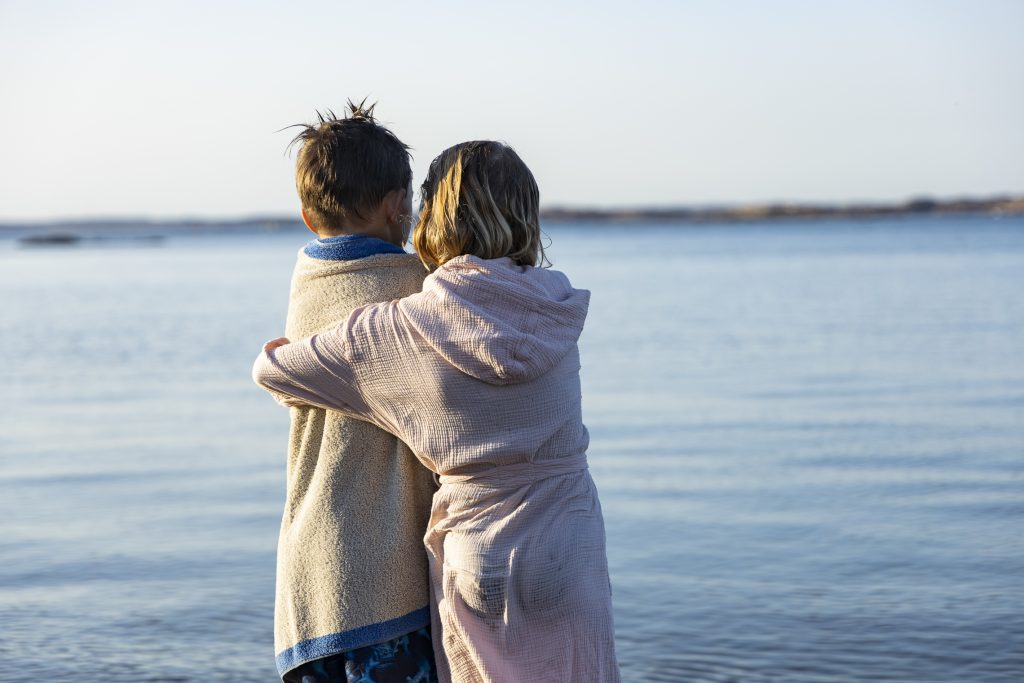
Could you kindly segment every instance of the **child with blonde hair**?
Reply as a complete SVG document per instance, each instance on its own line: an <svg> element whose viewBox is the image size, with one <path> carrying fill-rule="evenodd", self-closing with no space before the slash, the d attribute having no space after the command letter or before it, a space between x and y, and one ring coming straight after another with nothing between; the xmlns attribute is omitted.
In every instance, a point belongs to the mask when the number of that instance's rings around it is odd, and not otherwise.
<svg viewBox="0 0 1024 683"><path fill-rule="evenodd" d="M401 438L439 479L425 540L430 570L434 644L441 681L502 683L547 681L618 682L603 521L597 493L587 468L588 435L581 416L578 341L587 312L590 292L573 288L564 274L542 266L538 188L531 172L511 148L499 142L475 141L453 146L434 160L422 188L422 206L412 242L423 262L432 270L421 293L355 310L344 323L292 344L285 337L266 344L253 369L254 379L285 405L310 404L360 417Z"/></svg>

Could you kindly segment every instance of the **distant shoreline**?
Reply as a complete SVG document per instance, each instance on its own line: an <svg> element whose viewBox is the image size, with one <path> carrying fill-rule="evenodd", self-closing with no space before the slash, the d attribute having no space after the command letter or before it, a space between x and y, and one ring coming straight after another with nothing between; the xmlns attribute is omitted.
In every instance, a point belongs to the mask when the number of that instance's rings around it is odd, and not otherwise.
<svg viewBox="0 0 1024 683"><path fill-rule="evenodd" d="M815 219L826 218L875 218L904 216L984 214L991 215L1024 215L1024 195L981 199L969 198L944 200L914 199L898 203L822 204L800 203L778 203L720 207L690 208L593 209L551 208L542 211L542 219L557 221L605 221L622 222L626 221L691 222L751 222L801 218Z"/></svg>
<svg viewBox="0 0 1024 683"><path fill-rule="evenodd" d="M667 223L690 224L713 223L750 223L800 219L865 219L959 215L1024 216L1024 195L983 198L967 198L940 200L922 198L896 203L823 204L801 203L779 203L716 207L632 208L612 209L552 207L541 210L541 221L560 223L585 222L596 223ZM235 233L276 232L304 227L298 218L277 216L253 216L239 219L196 219L164 220L141 218L86 219L51 221L0 222L0 237L15 237L37 242L67 243L102 235L152 236L170 234Z"/></svg>

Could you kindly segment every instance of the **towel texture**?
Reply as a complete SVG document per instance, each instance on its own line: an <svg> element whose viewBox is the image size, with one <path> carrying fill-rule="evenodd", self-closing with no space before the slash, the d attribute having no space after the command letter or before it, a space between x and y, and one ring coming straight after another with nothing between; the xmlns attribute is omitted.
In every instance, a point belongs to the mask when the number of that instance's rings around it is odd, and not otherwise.
<svg viewBox="0 0 1024 683"><path fill-rule="evenodd" d="M618 681L603 522L596 489L586 467L587 432L582 422L577 341L586 315L590 293L573 288L563 274L551 270L517 266L509 259L484 260L464 255L445 264L425 280L423 293L357 310L339 327L260 355L254 367L254 379L288 406L305 402L358 415L401 437L424 463L441 476L425 540L430 564L434 639L440 680L462 682Z"/></svg>
<svg viewBox="0 0 1024 683"><path fill-rule="evenodd" d="M434 488L432 477L396 437L364 421L319 407L293 408L287 466L287 493L278 551L275 641L278 668L282 674L307 661L382 642L425 626L429 622L427 562L422 543ZM292 282L285 335L299 339L336 326L357 306L398 298L419 291L426 271L414 255L381 252L364 239L322 244L319 239L300 251Z"/></svg>

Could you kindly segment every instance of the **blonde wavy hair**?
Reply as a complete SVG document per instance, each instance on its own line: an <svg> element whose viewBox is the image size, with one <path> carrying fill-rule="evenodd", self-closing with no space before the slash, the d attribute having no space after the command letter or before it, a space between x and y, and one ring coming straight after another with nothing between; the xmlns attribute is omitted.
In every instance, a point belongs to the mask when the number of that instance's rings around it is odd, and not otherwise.
<svg viewBox="0 0 1024 683"><path fill-rule="evenodd" d="M548 266L542 245L539 221L539 189L532 173L515 151L504 143L492 141L468 141L448 148L432 161L421 189L422 204L412 240L415 250L425 265L431 270L460 255L473 255L483 259L510 258L521 266Z"/></svg>

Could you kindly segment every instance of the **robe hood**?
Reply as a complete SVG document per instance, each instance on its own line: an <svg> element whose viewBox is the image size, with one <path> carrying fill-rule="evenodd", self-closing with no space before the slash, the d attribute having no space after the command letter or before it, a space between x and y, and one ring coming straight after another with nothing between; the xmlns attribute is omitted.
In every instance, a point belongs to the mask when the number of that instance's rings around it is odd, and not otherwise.
<svg viewBox="0 0 1024 683"><path fill-rule="evenodd" d="M487 260L465 255L448 261L426 278L422 292L399 301L399 309L408 322L445 359L460 370L488 384L511 384L531 381L554 367L575 347L582 331L589 304L590 291L573 288L564 274L554 270L517 265L509 258Z"/></svg>

